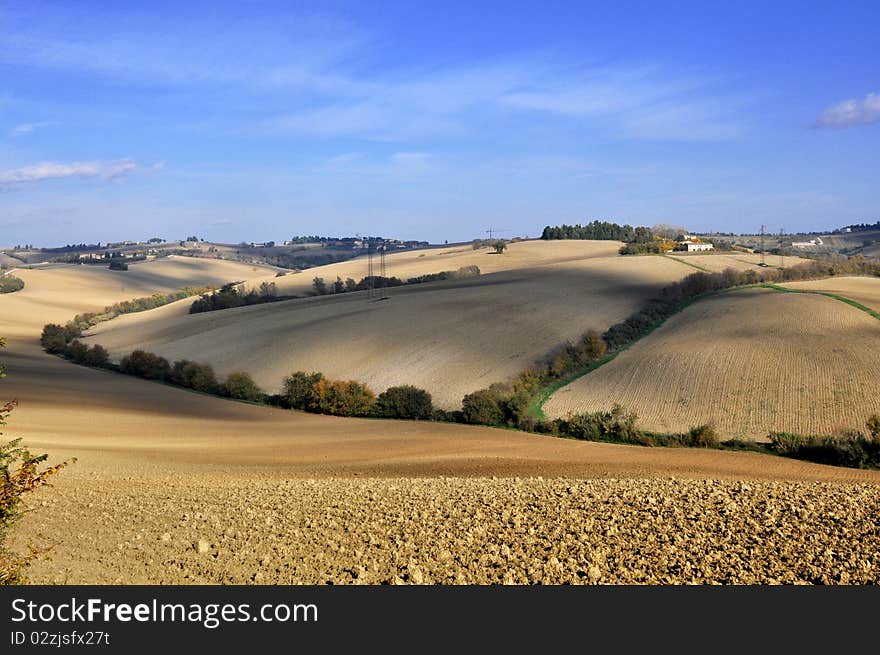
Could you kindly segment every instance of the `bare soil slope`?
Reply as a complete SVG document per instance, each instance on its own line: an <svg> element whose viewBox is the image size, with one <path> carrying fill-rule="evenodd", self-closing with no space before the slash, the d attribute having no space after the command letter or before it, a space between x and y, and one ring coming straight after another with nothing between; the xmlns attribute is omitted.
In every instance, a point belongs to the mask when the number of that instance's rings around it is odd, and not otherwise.
<svg viewBox="0 0 880 655"><path fill-rule="evenodd" d="M556 392L544 407L549 416L562 416L566 413L607 409L617 401L638 414L642 427L668 432L681 431L712 420L724 436L764 438L770 430L828 434L841 427L860 428L871 414L880 411L876 376L880 366L880 322L863 312L831 298L809 294L789 294L761 289L727 293L695 303L607 364Z"/></svg>
<svg viewBox="0 0 880 655"><path fill-rule="evenodd" d="M585 259L509 271L461 280L388 289L386 301L368 301L364 292L297 300L194 315L145 314L103 324L91 332L87 342L103 344L116 359L138 347L166 356L171 361L182 358L211 363L221 376L238 369L250 372L265 390L277 391L284 377L294 370L317 370L332 378L362 380L378 393L392 385L411 384L427 389L441 408L458 408L464 394L512 377L566 340L579 338L587 329L603 330L630 314L662 287L687 273L687 268L664 258L591 257L589 249Z"/></svg>
<svg viewBox="0 0 880 655"><path fill-rule="evenodd" d="M809 290L827 292L839 295L848 298L874 310L880 313L880 277L836 277L827 279L787 283L783 286L797 290Z"/></svg>

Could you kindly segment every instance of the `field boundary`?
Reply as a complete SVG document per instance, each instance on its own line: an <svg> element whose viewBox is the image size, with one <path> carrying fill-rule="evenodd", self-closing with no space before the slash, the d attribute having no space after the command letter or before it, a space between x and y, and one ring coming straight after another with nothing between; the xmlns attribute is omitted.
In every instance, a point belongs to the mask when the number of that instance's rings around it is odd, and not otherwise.
<svg viewBox="0 0 880 655"><path fill-rule="evenodd" d="M551 384L541 390L529 406L530 413L537 419L546 419L543 407L553 393L596 370L613 360L620 354L651 334L670 319L696 302L725 293L729 293L759 288L778 292L808 294L825 296L846 304L866 313L876 319L880 321L880 313L848 297L838 294L816 290L809 290L793 289L770 283L760 283L740 286L709 292L696 297L682 304L676 311L665 318L629 344L593 363L584 369Z"/></svg>
<svg viewBox="0 0 880 655"><path fill-rule="evenodd" d="M794 289L774 284L768 283L760 285L763 288L771 289L779 292L818 295L825 296L837 300L862 311L868 314L874 318L880 321L880 313L848 297L835 293L818 290Z"/></svg>

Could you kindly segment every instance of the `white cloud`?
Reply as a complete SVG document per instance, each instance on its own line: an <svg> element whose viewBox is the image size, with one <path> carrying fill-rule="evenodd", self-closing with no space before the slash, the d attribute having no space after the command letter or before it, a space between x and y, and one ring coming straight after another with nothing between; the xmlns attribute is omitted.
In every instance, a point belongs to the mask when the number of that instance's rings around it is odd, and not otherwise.
<svg viewBox="0 0 880 655"><path fill-rule="evenodd" d="M868 93L863 100L853 99L848 99L825 109L816 121L815 126L819 128L846 128L880 122L880 93Z"/></svg>
<svg viewBox="0 0 880 655"><path fill-rule="evenodd" d="M0 187L6 187L49 180L75 177L88 178L98 177L106 179L113 179L124 175L136 169L137 165L133 161L127 160L117 160L115 161L97 161L64 163L49 161L14 169L0 170Z"/></svg>
<svg viewBox="0 0 880 655"><path fill-rule="evenodd" d="M55 121L42 121L44 122L26 123L16 126L9 131L9 135L12 137L24 136L33 133L35 130L56 125Z"/></svg>

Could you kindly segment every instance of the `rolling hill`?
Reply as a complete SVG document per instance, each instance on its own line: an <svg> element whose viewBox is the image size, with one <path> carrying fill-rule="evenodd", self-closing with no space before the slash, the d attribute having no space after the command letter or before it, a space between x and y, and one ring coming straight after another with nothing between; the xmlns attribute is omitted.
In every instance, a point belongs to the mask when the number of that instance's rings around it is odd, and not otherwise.
<svg viewBox="0 0 880 655"><path fill-rule="evenodd" d="M549 416L608 409L615 401L636 412L643 428L675 433L703 423L713 422L724 437L764 438L771 431L827 434L844 428L860 428L871 414L880 412L880 399L877 394L877 373L880 368L880 320L830 297L755 289L730 292L696 302L599 369L584 376L553 394L543 409ZM844 280L825 280L825 284L848 283Z"/></svg>

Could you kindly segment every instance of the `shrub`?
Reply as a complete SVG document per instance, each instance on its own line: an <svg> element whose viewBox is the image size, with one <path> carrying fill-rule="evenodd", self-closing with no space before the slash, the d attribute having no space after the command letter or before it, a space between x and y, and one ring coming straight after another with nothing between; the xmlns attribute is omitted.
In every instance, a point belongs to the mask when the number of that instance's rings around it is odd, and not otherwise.
<svg viewBox="0 0 880 655"><path fill-rule="evenodd" d="M25 570L32 560L45 551L32 547L27 555L22 555L13 551L6 546L6 539L11 528L26 513L21 504L23 496L41 486L47 485L50 477L69 464L75 462L75 459L41 470L40 465L48 459L46 454L36 456L20 446L21 439L14 439L8 442L0 442L0 585L24 584L28 581L25 576ZM6 419L17 404L13 401L0 406L0 427L6 424ZM5 376L2 364L0 364L0 379ZM0 337L0 348L5 347L5 341Z"/></svg>
<svg viewBox="0 0 880 655"><path fill-rule="evenodd" d="M15 276L7 274L8 275L0 275L0 294L11 293L24 288L24 281Z"/></svg>
<svg viewBox="0 0 880 655"><path fill-rule="evenodd" d="M298 371L284 379L280 396L281 401L288 407L294 409L304 410L312 408L315 402L314 385L324 379L323 374L318 372L309 373Z"/></svg>
<svg viewBox="0 0 880 655"><path fill-rule="evenodd" d="M503 241L499 240L494 243L493 246L495 250L496 254L502 254L507 247L507 244Z"/></svg>
<svg viewBox="0 0 880 655"><path fill-rule="evenodd" d="M263 398L265 394L256 384L250 375L245 372L234 372L229 374L221 389L221 393L227 397L254 402L258 402Z"/></svg>
<svg viewBox="0 0 880 655"><path fill-rule="evenodd" d="M120 369L125 373L148 379L163 380L168 380L171 370L169 362L164 358L148 352L138 349L128 355L123 357L120 363Z"/></svg>
<svg viewBox="0 0 880 655"><path fill-rule="evenodd" d="M782 455L826 464L856 468L880 468L880 441L857 432L851 432L838 436L807 436L789 433L773 433L769 435L772 451Z"/></svg>
<svg viewBox="0 0 880 655"><path fill-rule="evenodd" d="M704 424L690 428L689 432L681 439L682 444L691 447L697 447L714 448L719 446L719 440L713 424Z"/></svg>
<svg viewBox="0 0 880 655"><path fill-rule="evenodd" d="M570 415L566 418L557 420L559 432L578 439L595 441L600 440L611 440L638 443L643 443L643 437L636 427L637 416L633 413L627 413L622 406L615 404L610 411L603 411Z"/></svg>
<svg viewBox="0 0 880 655"><path fill-rule="evenodd" d="M876 440L880 440L880 415L874 414L868 419L866 423L866 427L872 439Z"/></svg>
<svg viewBox="0 0 880 655"><path fill-rule="evenodd" d="M503 413L499 403L498 395L490 389L482 389L469 394L465 395L462 402L462 412L464 421L467 423L487 425L496 425L500 423L503 417Z"/></svg>
<svg viewBox="0 0 880 655"><path fill-rule="evenodd" d="M119 261L111 261L108 267L111 270L128 271L129 267L127 263Z"/></svg>
<svg viewBox="0 0 880 655"><path fill-rule="evenodd" d="M178 360L174 362L168 377L170 381L181 386L207 393L212 393L218 391L218 385L214 371L211 365L198 363L187 360Z"/></svg>
<svg viewBox="0 0 880 655"><path fill-rule="evenodd" d="M84 363L90 366L97 367L105 367L109 360L109 353L104 347L99 344L94 344L88 352L85 357Z"/></svg>
<svg viewBox="0 0 880 655"><path fill-rule="evenodd" d="M40 341L45 350L50 353L64 353L67 349L68 344L77 338L81 336L81 331L69 324L66 326L62 326L55 324L46 324L43 329Z"/></svg>
<svg viewBox="0 0 880 655"><path fill-rule="evenodd" d="M372 391L364 385L355 381L329 381L323 378L314 383L312 390L313 395L312 408L323 413L341 416L366 416L370 414L376 399Z"/></svg>
<svg viewBox="0 0 880 655"><path fill-rule="evenodd" d="M423 420L431 418L433 413L432 397L428 392L410 385L390 387L378 396L376 403L376 414L381 417Z"/></svg>
<svg viewBox="0 0 880 655"><path fill-rule="evenodd" d="M89 352L89 348L79 340L75 340L68 345L65 353L74 363L84 364Z"/></svg>

